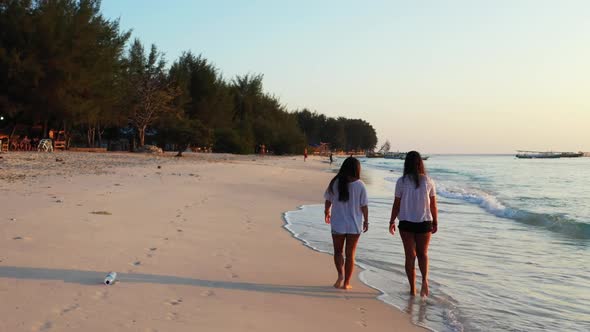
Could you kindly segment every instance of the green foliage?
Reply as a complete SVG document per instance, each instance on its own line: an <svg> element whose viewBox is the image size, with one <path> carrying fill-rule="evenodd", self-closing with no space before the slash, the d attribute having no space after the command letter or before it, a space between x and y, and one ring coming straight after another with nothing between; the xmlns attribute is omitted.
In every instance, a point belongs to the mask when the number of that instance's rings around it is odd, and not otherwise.
<svg viewBox="0 0 590 332"><path fill-rule="evenodd" d="M219 128L214 131L214 142L213 151L221 153L247 153L246 149L244 148L242 143L241 138L237 131L229 128Z"/></svg>
<svg viewBox="0 0 590 332"><path fill-rule="evenodd" d="M159 138L162 143L174 144L179 157L189 146L200 147L207 147L211 143L212 135L211 130L207 128L197 119L186 119L171 115L168 115L161 118L159 125Z"/></svg>
<svg viewBox="0 0 590 332"><path fill-rule="evenodd" d="M214 64L203 56L185 52L168 67L163 54L153 45L147 50L137 38L128 45L130 33L121 30L118 20L107 20L100 14L100 0L0 0L0 111L15 123L42 124L45 129L65 129L71 132L71 136L91 146L101 144L104 133L117 137L120 127L132 126L140 144L144 144L147 131L157 134L157 139L161 146L172 145L181 152L188 146L213 146L215 152L253 153L257 146L263 145L276 154L300 154L308 143L330 142L334 148L351 149L373 148L376 143L376 136L373 128L363 120L335 119L305 110L291 114L278 99L263 90L263 74L239 75L229 80L224 79Z"/></svg>
<svg viewBox="0 0 590 332"><path fill-rule="evenodd" d="M347 151L356 150L373 150L377 143L377 137L376 132L372 126L366 121L359 119L349 119L342 117L336 119L332 118L328 118L321 114L304 109L295 113L299 124L309 144L318 144L322 142L330 143L332 149L342 149Z"/></svg>
<svg viewBox="0 0 590 332"><path fill-rule="evenodd" d="M140 41L136 39L131 46L127 60L127 69L125 73L128 84L129 109L130 111L129 118L130 122L138 131L140 146L143 146L145 142L145 134L147 127L157 120L160 115L175 111L175 106L174 101L181 93L176 85L169 82L165 68L165 60L162 53L158 52L156 46L152 44L149 54L146 53Z"/></svg>
<svg viewBox="0 0 590 332"><path fill-rule="evenodd" d="M71 1L64 0L44 1L3 1L0 10L0 106L8 110L14 118L53 125L57 124L61 127L66 122L95 129L101 122L110 125L120 120L115 106L119 97L118 92L121 54L130 33L119 31L119 22L106 20L100 13L100 0Z"/></svg>

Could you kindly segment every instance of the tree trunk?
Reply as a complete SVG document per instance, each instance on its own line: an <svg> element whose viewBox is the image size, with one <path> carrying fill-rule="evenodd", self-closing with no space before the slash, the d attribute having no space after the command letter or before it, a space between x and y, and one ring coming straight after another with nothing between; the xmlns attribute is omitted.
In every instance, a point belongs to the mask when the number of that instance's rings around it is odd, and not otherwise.
<svg viewBox="0 0 590 332"><path fill-rule="evenodd" d="M64 148L64 150L68 150L69 148L69 131L67 127L67 123L66 120L63 120L63 131L65 143Z"/></svg>
<svg viewBox="0 0 590 332"><path fill-rule="evenodd" d="M98 147L102 148L102 136L104 132L104 127L101 131L100 125L98 122L97 126L98 142Z"/></svg>
<svg viewBox="0 0 590 332"><path fill-rule="evenodd" d="M88 129L87 130L87 144L89 148L90 148L94 147L95 143L95 136L96 128L89 125Z"/></svg>
<svg viewBox="0 0 590 332"><path fill-rule="evenodd" d="M188 144L179 144L177 145L178 151L176 157L182 157L182 153L188 148Z"/></svg>
<svg viewBox="0 0 590 332"><path fill-rule="evenodd" d="M48 130L49 132L48 125L48 118L46 118L44 119L43 130L43 138L47 138L48 136Z"/></svg>
<svg viewBox="0 0 590 332"><path fill-rule="evenodd" d="M139 134L140 147L143 147L145 143L145 136L146 126L141 126L143 127L138 128Z"/></svg>

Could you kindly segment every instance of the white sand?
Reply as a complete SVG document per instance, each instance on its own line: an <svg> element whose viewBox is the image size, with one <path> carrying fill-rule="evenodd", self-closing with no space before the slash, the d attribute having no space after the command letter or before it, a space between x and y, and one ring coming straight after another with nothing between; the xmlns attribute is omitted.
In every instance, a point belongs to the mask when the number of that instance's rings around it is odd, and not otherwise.
<svg viewBox="0 0 590 332"><path fill-rule="evenodd" d="M7 153L0 160L0 331L352 331L421 331L410 323L408 316L376 300L377 292L354 280L352 292L331 288L335 275L331 256L309 250L283 229L282 213L303 204L320 203L324 187L332 175L324 170L328 165L314 158L303 164L302 158L288 157L283 158L221 155L193 155L183 158L122 154L62 153ZM109 270L118 272L121 281L111 286L102 285L101 281Z"/></svg>

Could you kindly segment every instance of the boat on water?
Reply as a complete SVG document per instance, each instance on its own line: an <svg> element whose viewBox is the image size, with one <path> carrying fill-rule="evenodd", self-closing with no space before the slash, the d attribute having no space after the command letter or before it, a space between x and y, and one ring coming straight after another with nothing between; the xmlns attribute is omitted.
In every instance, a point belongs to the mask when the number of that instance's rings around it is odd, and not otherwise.
<svg viewBox="0 0 590 332"><path fill-rule="evenodd" d="M579 152L564 152L542 151L534 151L518 150L515 158L524 159L549 159L568 158L572 158L583 157L585 153Z"/></svg>
<svg viewBox="0 0 590 332"><path fill-rule="evenodd" d="M519 150L517 154L516 153L516 158L523 159L554 159L561 158L561 153L557 152L547 151L533 151Z"/></svg>
<svg viewBox="0 0 590 332"><path fill-rule="evenodd" d="M366 153L366 157L369 158L384 158L384 155L389 152L390 146L390 142L387 140L381 147L377 152L373 151L369 151Z"/></svg>
<svg viewBox="0 0 590 332"><path fill-rule="evenodd" d="M389 151L390 149L390 142L387 140L381 147L378 151L370 151L366 153L366 157L369 158L379 158L392 159L405 160L407 153L408 152L393 152ZM422 155L422 160L428 160L429 156L425 155Z"/></svg>
<svg viewBox="0 0 590 332"><path fill-rule="evenodd" d="M584 153L582 152L563 152L561 156L563 158L573 158L584 157Z"/></svg>
<svg viewBox="0 0 590 332"><path fill-rule="evenodd" d="M402 152L386 152L384 156L385 159L392 159L405 160L406 154L408 153Z"/></svg>
<svg viewBox="0 0 590 332"><path fill-rule="evenodd" d="M385 159L390 159L405 160L407 153L405 152L386 152L384 156ZM425 155L422 155L422 160L428 160L429 156Z"/></svg>
<svg viewBox="0 0 590 332"><path fill-rule="evenodd" d="M378 152L370 151L371 152L367 152L365 156L367 157L365 158L383 158L384 156L383 154Z"/></svg>

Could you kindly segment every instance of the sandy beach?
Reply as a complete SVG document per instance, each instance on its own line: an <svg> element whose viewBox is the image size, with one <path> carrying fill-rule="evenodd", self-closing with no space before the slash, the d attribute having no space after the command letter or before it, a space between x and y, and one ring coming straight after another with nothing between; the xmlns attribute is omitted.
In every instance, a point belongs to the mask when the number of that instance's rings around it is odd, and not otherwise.
<svg viewBox="0 0 590 332"><path fill-rule="evenodd" d="M327 170L328 164L314 157L304 163L301 157L272 157L190 154L183 158L156 155L71 153L0 153L0 271L0 331L357 331L417 331L422 329L411 324L409 316L377 300L378 292L354 279L352 292L331 288L335 274L331 256L310 250L283 228L282 214L303 204L321 203L323 188L332 176ZM103 278L110 271L119 272L119 281L111 286L101 285Z"/></svg>

